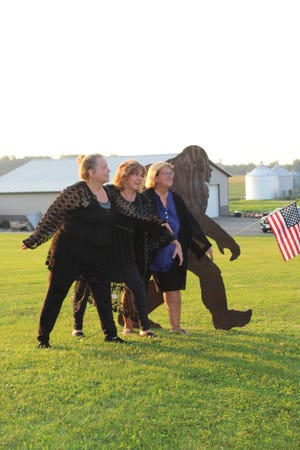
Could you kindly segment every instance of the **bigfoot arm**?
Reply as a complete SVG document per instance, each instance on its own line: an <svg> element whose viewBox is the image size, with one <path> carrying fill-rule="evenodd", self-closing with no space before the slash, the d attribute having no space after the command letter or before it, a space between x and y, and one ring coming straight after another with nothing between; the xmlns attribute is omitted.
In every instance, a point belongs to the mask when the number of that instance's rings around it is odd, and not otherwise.
<svg viewBox="0 0 300 450"><path fill-rule="evenodd" d="M240 247L236 242L225 230L209 217L203 213L199 221L200 225L204 232L207 236L215 241L221 253L224 254L224 249L226 248L230 250L231 254L230 261L237 259L240 254Z"/></svg>

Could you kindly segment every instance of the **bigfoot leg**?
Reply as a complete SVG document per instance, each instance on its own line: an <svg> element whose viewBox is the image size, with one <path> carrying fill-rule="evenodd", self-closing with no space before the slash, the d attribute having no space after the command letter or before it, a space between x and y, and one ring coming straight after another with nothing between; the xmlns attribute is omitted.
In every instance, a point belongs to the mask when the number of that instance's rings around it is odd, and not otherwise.
<svg viewBox="0 0 300 450"><path fill-rule="evenodd" d="M148 310L149 314L156 308L164 303L163 293L160 291L157 285L153 279L152 278L149 282L147 290L147 296Z"/></svg>
<svg viewBox="0 0 300 450"><path fill-rule="evenodd" d="M234 327L241 327L246 325L251 320L252 310L242 311L228 310L226 294L225 288L220 269L213 263L207 255L202 256L199 260L193 253L189 251L188 256L188 269L199 277L199 281L202 295L202 300L207 309L211 312L215 329L221 329L228 330Z"/></svg>

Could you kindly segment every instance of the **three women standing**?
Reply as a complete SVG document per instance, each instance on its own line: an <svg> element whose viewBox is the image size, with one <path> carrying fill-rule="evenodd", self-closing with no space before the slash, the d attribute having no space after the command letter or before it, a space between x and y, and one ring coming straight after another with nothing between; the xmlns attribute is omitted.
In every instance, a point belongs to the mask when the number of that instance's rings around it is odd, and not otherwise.
<svg viewBox="0 0 300 450"><path fill-rule="evenodd" d="M144 282L142 277L145 273L148 264L149 250L145 245L144 236L148 234L152 249L172 242L173 248L172 254L174 258L178 256L180 264L182 263L182 253L180 244L168 230L162 226L164 221L154 214L152 206L148 198L141 193L143 187L146 170L141 164L134 160L128 160L120 164L114 177L113 184L105 187L116 208L116 220L112 227L111 251L113 256L113 267L111 271L111 280L117 282L123 282L134 298L134 305L139 317L140 325L140 336L155 337L149 324L146 295ZM90 290L85 286L84 281L76 284L73 300L74 327L73 335L82 335L83 315Z"/></svg>

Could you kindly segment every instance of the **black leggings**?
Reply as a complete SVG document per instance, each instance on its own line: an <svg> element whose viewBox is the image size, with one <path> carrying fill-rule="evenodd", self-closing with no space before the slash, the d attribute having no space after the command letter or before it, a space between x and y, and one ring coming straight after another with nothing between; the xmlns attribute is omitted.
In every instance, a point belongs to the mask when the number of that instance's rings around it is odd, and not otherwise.
<svg viewBox="0 0 300 450"><path fill-rule="evenodd" d="M41 309L38 330L38 340L41 342L48 342L50 334L54 326L64 300L74 280L74 276L68 275L57 274L50 272L48 288L44 302ZM113 316L111 298L110 285L110 281L101 281L94 277L86 277L86 281L93 295L96 305L101 324L102 329L105 335L109 337L114 337L117 335L117 331Z"/></svg>
<svg viewBox="0 0 300 450"><path fill-rule="evenodd" d="M150 328L150 324L148 316L148 309L146 296L145 285L140 274L137 270L133 270L122 280L133 295L135 307L139 317L141 328L143 330L147 330ZM73 307L74 329L82 330L83 326L83 319L90 291L85 282L86 281L80 281L76 283L73 299Z"/></svg>

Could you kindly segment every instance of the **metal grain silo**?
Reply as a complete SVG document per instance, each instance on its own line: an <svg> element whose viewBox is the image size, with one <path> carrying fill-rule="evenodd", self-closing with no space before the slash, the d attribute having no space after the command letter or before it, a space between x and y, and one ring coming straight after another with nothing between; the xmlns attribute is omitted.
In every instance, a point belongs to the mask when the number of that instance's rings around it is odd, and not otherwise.
<svg viewBox="0 0 300 450"><path fill-rule="evenodd" d="M272 173L276 178L275 184L276 182L275 191L275 196L279 198L288 195L289 191L293 189L293 174L283 167L279 165L275 165L271 170Z"/></svg>
<svg viewBox="0 0 300 450"><path fill-rule="evenodd" d="M250 172L246 174L245 178L245 182L246 200L258 200L271 199L275 198L276 186L277 183L276 178L270 169L262 164L258 166Z"/></svg>

